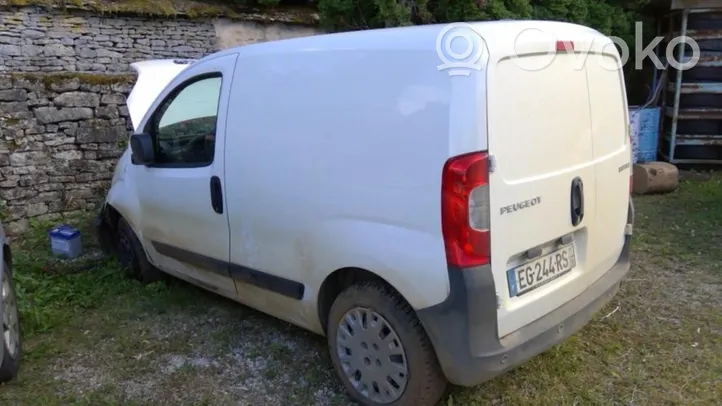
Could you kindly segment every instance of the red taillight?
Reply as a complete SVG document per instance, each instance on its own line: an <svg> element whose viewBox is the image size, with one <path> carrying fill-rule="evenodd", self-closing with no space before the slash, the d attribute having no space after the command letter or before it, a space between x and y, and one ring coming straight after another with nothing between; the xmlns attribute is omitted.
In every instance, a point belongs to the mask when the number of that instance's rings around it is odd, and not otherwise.
<svg viewBox="0 0 722 406"><path fill-rule="evenodd" d="M574 43L571 41L557 41L556 44L556 51L561 52L572 52L575 50Z"/></svg>
<svg viewBox="0 0 722 406"><path fill-rule="evenodd" d="M442 230L445 246L446 256L448 264L457 267L468 267L489 264L490 260L490 233L488 223L488 154L484 152L475 152L450 158L444 166L442 176ZM471 196L475 190L481 192ZM472 220L476 223L472 228ZM482 201L472 201L473 198Z"/></svg>

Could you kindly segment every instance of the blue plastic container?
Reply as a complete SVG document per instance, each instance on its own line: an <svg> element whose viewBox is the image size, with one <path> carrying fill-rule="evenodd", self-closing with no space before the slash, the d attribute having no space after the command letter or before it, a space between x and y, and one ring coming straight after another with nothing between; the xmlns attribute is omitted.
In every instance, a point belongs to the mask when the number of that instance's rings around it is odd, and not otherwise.
<svg viewBox="0 0 722 406"><path fill-rule="evenodd" d="M632 133L633 163L641 163L653 161L657 159L659 136L659 130L661 107L650 107L641 109L637 106L630 106L629 110L630 114L630 122L632 126Z"/></svg>
<svg viewBox="0 0 722 406"><path fill-rule="evenodd" d="M57 256L70 258L74 258L80 255L82 251L81 240L81 234L79 230L68 225L58 225L49 232L52 253Z"/></svg>

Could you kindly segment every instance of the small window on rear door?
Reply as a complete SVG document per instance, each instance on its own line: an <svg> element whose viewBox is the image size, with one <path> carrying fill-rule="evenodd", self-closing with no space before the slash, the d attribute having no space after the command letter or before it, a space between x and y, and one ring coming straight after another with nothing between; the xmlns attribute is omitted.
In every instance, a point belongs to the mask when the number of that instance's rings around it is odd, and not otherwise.
<svg viewBox="0 0 722 406"><path fill-rule="evenodd" d="M153 137L155 147L156 163L162 165L188 167L197 167L210 165L213 161L215 150L215 140L218 108L222 79L220 75L210 76L206 75L201 78L191 79L172 92L155 113L150 123L150 133Z"/></svg>

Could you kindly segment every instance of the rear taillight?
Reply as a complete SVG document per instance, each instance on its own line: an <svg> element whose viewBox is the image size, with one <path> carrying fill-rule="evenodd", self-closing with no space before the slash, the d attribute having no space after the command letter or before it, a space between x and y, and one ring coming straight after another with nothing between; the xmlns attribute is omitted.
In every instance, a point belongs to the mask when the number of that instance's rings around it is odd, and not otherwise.
<svg viewBox="0 0 722 406"><path fill-rule="evenodd" d="M457 267L468 267L489 264L490 258L489 193L488 179L489 173L488 153L484 152L475 152L450 158L444 166L442 176L442 230L448 264Z"/></svg>

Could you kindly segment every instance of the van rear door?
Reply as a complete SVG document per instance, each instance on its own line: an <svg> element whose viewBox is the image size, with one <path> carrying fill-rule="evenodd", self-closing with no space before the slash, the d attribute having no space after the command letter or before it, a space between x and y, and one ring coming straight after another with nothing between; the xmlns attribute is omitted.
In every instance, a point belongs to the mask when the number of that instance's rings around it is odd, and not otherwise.
<svg viewBox="0 0 722 406"><path fill-rule="evenodd" d="M578 52L559 52L552 58L538 51L511 57L491 58L487 75L488 151L493 158L495 167L489 178L490 196L491 264L499 298L498 333L502 337L545 315L581 293L613 265L622 249L628 201L628 171L621 173L619 167L629 162L629 152L625 140L627 136L625 95L618 71L607 70L600 64L596 55L586 59ZM590 50L595 39L605 39L601 34L591 35L589 29L581 29L576 37L566 30L564 41L573 41L578 49Z"/></svg>
<svg viewBox="0 0 722 406"><path fill-rule="evenodd" d="M589 229L595 227L596 177L586 72L575 68L574 55L559 54L544 69L528 70L523 67L536 63L531 59L548 58L544 55L521 56L522 61L507 58L498 62L488 78L488 122L489 152L497 165L490 177L490 211L492 269L501 303L498 316L500 337L505 335L544 315L573 297L591 270L588 255L590 244ZM580 220L572 218L572 185L574 185Z"/></svg>

